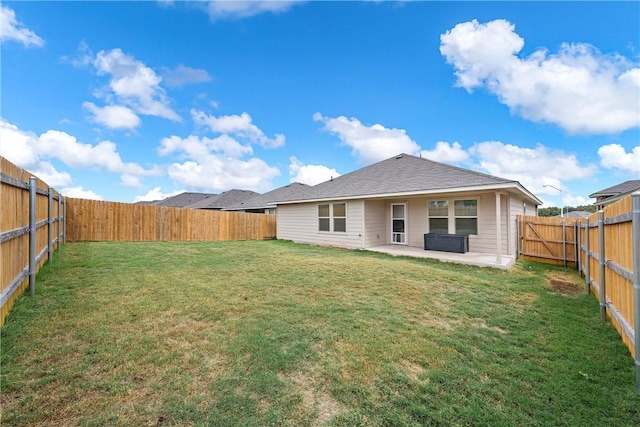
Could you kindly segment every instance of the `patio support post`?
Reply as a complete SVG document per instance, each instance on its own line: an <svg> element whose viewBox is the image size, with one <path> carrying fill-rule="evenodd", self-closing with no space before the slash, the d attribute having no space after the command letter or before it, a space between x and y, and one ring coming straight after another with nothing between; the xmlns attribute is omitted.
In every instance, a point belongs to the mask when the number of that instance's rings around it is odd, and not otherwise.
<svg viewBox="0 0 640 427"><path fill-rule="evenodd" d="M501 259L501 253L502 249L501 244L501 209L500 200L501 202L500 192L497 191L496 193L496 251L497 249L496 262L497 264L501 264L502 260Z"/></svg>
<svg viewBox="0 0 640 427"><path fill-rule="evenodd" d="M636 391L640 394L640 191L635 191L632 196L632 235L634 272L633 273L634 299L634 335L635 357Z"/></svg>

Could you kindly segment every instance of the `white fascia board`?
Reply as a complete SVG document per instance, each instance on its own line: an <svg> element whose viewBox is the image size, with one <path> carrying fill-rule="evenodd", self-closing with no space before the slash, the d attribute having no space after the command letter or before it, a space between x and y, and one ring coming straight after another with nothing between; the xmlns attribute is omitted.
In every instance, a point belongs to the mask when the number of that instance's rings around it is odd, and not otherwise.
<svg viewBox="0 0 640 427"><path fill-rule="evenodd" d="M276 205L308 203L329 201L348 200L391 198L426 195L433 195L451 193L482 191L512 189L516 189L527 197L537 205L542 205L541 201L517 182L494 185L464 187L430 190L426 191L422 190L416 191L380 194L360 195L325 198L308 199L288 201L276 201L269 203Z"/></svg>

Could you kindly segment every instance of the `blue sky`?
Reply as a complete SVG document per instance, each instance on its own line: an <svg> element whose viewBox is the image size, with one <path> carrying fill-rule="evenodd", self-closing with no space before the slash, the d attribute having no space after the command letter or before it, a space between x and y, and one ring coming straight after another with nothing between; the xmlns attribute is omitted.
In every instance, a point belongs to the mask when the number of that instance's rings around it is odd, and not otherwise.
<svg viewBox="0 0 640 427"><path fill-rule="evenodd" d="M264 192L297 181L313 184L404 152L519 181L549 206L560 206L560 192L544 184L560 188L566 205L589 204L588 194L629 179L640 179L640 2L333 2L327 1L177 2L3 2L1 6L1 154L69 196L129 202L161 198L184 191L219 192L235 188Z"/></svg>

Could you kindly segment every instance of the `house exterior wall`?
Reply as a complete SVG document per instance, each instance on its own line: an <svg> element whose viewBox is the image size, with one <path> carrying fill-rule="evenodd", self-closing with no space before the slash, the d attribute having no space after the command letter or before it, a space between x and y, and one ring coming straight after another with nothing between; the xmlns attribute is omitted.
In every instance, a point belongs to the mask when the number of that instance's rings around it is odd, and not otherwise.
<svg viewBox="0 0 640 427"><path fill-rule="evenodd" d="M407 225L407 246L424 248L424 234L429 232L428 202L434 200L447 200L450 206L449 231L455 232L455 220L452 213L455 200L470 199L478 199L478 235L469 235L469 251L496 254L496 193L492 191L483 193L449 194L425 197L397 198L366 200L347 200L347 233L318 232L318 202L310 203L283 205L278 206L277 237L297 242L349 248L365 248L391 244L391 206L395 203L405 203L407 207L406 213ZM525 201L515 194L503 193L500 197L501 225L501 255L514 255L517 249L516 215L524 213ZM527 204L527 213L535 212L535 205Z"/></svg>
<svg viewBox="0 0 640 427"><path fill-rule="evenodd" d="M366 200L364 203L364 232L363 247L373 247L387 244L389 241L389 228L387 220L387 209L383 200Z"/></svg>
<svg viewBox="0 0 640 427"><path fill-rule="evenodd" d="M318 203L307 203L284 205L277 206L277 238L296 242L348 248L362 248L364 200L346 200L344 201L334 201L330 203L346 203L346 232L323 232L318 229Z"/></svg>

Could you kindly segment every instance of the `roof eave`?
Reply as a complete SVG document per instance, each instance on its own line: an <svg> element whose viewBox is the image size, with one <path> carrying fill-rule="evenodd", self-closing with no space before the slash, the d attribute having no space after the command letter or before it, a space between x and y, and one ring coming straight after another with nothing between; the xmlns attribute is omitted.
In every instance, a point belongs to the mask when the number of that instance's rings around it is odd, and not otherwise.
<svg viewBox="0 0 640 427"><path fill-rule="evenodd" d="M292 204L309 203L325 201L346 200L374 199L381 198L402 197L426 195L433 195L449 193L456 193L478 191L517 189L537 205L541 205L542 201L535 196L520 184L516 181L496 185L495 184L478 186L474 186L451 188L428 190L421 190L405 192L386 193L363 195L357 195L336 197L324 198L316 198L295 200L283 201L274 201L270 203L274 205L283 204Z"/></svg>

